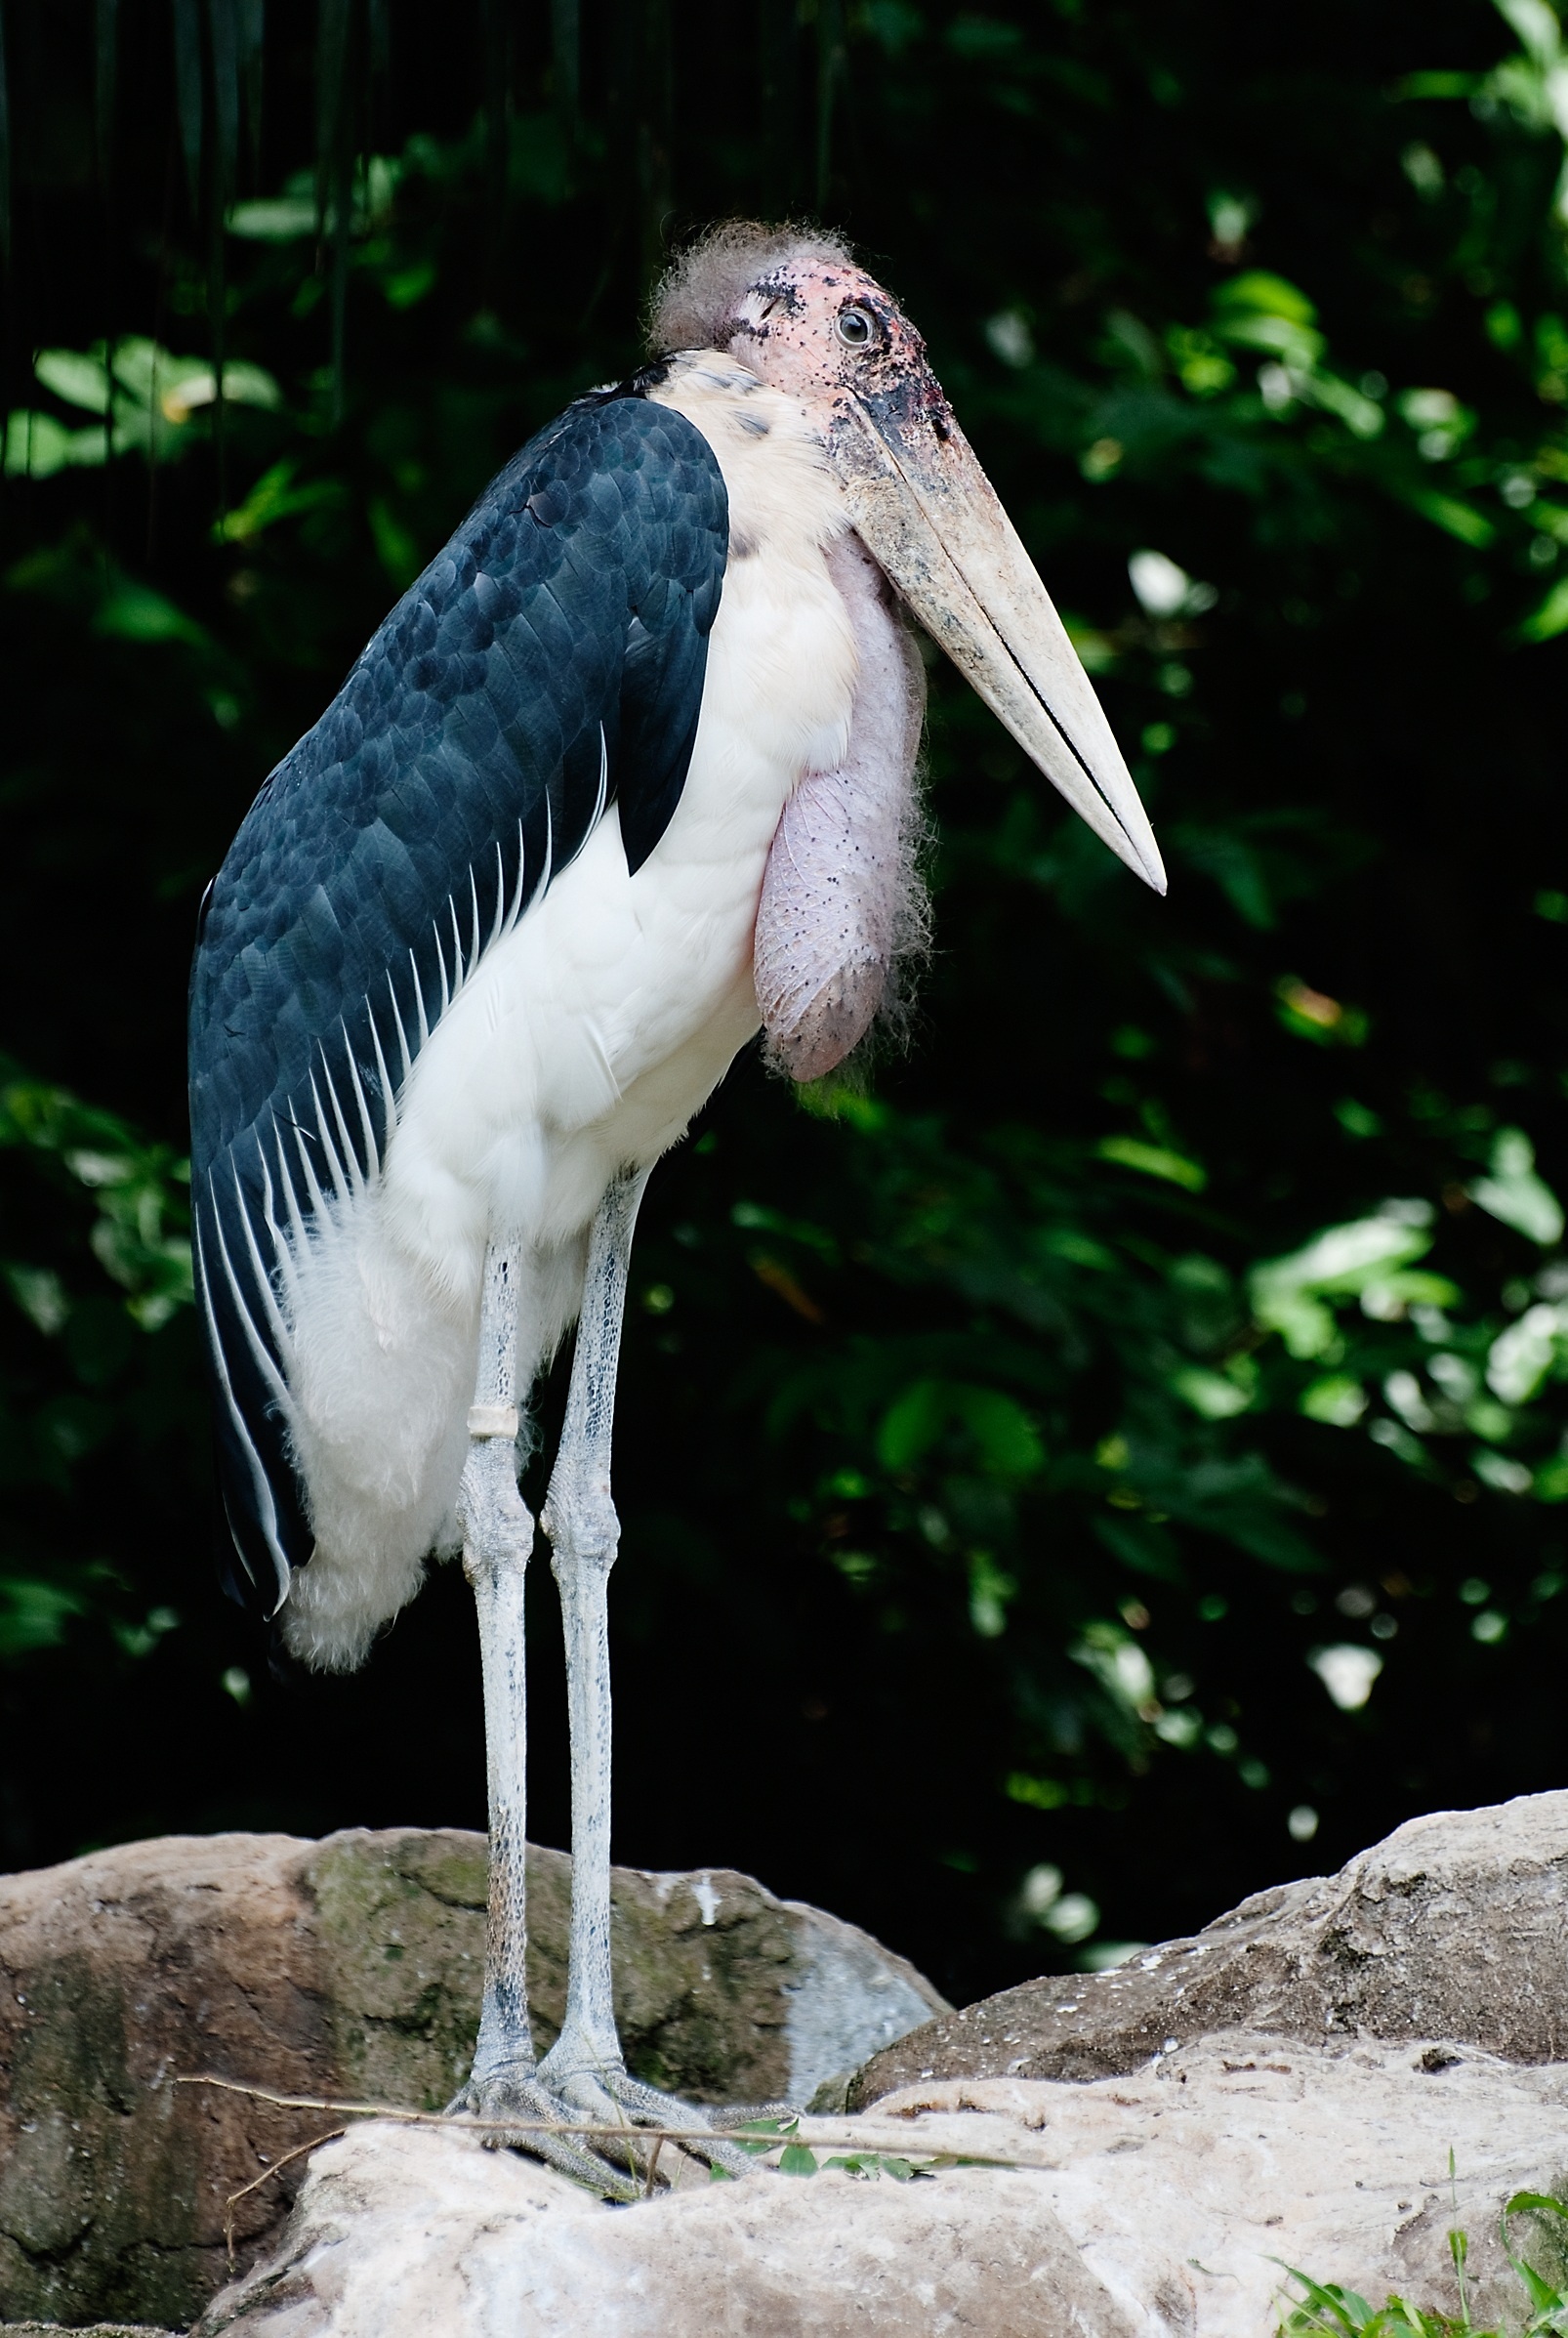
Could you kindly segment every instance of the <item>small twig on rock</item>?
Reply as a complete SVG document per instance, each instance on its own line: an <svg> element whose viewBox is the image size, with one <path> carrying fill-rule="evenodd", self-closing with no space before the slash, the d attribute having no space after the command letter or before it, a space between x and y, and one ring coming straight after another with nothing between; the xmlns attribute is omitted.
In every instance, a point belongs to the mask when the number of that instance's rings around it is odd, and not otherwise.
<svg viewBox="0 0 1568 2338"><path fill-rule="evenodd" d="M787 2148L795 2138L785 2132L767 2138L711 2126L687 2128L596 2123L585 2121L480 2117L471 2113L431 2112L382 2103L297 2096L210 2074L175 2074L173 2084L209 2087L284 2108L305 2109L345 2117L376 2118L482 2136L489 2134L557 2134L589 2141L697 2144L711 2144L716 2140L740 2141L762 2150ZM945 2153L936 2156L947 2164L1047 2170L1052 2164L989 2153L964 2153L961 2160ZM812 2134L808 2140L812 2149L863 2152L888 2150L864 2135L827 2136ZM896 2148L907 2150L907 2138Z"/></svg>
<svg viewBox="0 0 1568 2338"><path fill-rule="evenodd" d="M242 2199L265 2185L290 2162L314 2150L326 2142L340 2138L347 2130L338 2127L289 2150L254 2179L227 2197L225 2233L227 2258L231 2267L234 2262L234 2210Z"/></svg>

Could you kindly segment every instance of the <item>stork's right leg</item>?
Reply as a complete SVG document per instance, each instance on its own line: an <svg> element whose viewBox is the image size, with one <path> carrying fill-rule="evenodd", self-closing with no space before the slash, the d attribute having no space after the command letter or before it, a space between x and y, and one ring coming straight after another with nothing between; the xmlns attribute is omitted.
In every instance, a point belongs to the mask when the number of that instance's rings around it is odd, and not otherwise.
<svg viewBox="0 0 1568 2338"><path fill-rule="evenodd" d="M451 2108L484 2117L555 2121L570 2115L562 2102L538 2083L528 2011L526 1976L524 1585L534 1527L517 1486L516 1442L518 1427L517 1316L525 1251L520 1235L493 1240L485 1259L476 1396L469 1417L471 1445L458 1495L465 1571L475 1591L478 1615L486 1735L489 1819L489 1891L485 1976L479 2030L472 2076ZM630 2200L641 2188L631 2176L563 2135L541 2134L517 2139L555 2167L609 2196Z"/></svg>

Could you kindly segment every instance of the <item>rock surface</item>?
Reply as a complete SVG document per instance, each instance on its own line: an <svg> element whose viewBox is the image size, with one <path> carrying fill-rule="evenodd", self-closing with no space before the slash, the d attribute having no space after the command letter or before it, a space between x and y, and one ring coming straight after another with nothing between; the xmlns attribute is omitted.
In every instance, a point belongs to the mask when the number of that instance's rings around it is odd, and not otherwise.
<svg viewBox="0 0 1568 2338"><path fill-rule="evenodd" d="M1498 2211L1511 2192L1568 2187L1568 1793L1414 1821L1330 1878L1263 1894L1202 1933L1098 1978L1042 1982L933 2022L873 2058L854 2082L857 2116L804 2123L825 2150L980 2156L1010 2164L943 2168L922 2183L760 2172L742 2185L712 2184L688 2161L676 2189L628 2211L609 2208L537 2165L451 2128L365 2123L314 2152L294 2216L268 2257L207 2310L200 2338L552 2338L576 2325L600 2338L665 2338L709 2326L752 2338L975 2329L990 2338L1263 2338L1286 2264L1367 2293L1455 2311L1448 2228L1467 2229L1476 2326L1518 2327L1522 2298L1498 2246ZM125 1853L0 1887L1 2037L12 2071L11 2160L0 2165L0 2234L19 2199L39 2244L21 2249L29 2278L112 2263L122 2286L73 2311L182 2315L131 2293L150 2167L190 2181L183 2263L210 2281L222 2202L207 2172L226 2151L237 2182L312 2129L239 2100L172 2091L157 2074L225 2050L247 2075L331 2067L342 2087L432 2103L446 2093L477 1987L482 1882L475 1838L392 1835L305 1844L140 1846L169 1865L137 1885ZM848 2032L822 2013L837 2004L885 2020L924 1984L859 1937L720 1873L701 1879L620 1878L617 1903L625 2022L646 2067L699 2092L723 2025L758 2094L785 2067L826 2069ZM541 2043L559 2012L565 1872L545 1854L537 1886ZM1555 2280L1568 2281L1561 2234L1520 2221L1513 2237ZM255 2254L285 2177L249 2201Z"/></svg>
<svg viewBox="0 0 1568 2338"><path fill-rule="evenodd" d="M197 2338L552 2338L579 2328L598 2338L677 2338L707 2329L733 2338L842 2338L964 2330L1007 2338L1264 2338L1286 2261L1382 2299L1390 2287L1425 2306L1458 2307L1448 2250L1450 2146L1458 2155L1457 2219L1469 2232L1477 2327L1519 2302L1497 2244L1498 2207L1513 2189L1550 2185L1568 2155L1568 2067L1521 2068L1471 2050L1445 2058L1338 2037L1295 2045L1238 2032L1147 2064L1135 2079L948 2081L901 2092L855 2120L806 2120L806 2135L916 2153L993 2154L1012 2167L946 2168L928 2182L858 2181L825 2167L809 2182L765 2170L739 2184L687 2186L629 2210L610 2209L538 2166L451 2132L367 2125L318 2152L278 2259L210 2308ZM1513 2234L1535 2254L1542 2236Z"/></svg>
<svg viewBox="0 0 1568 2338"><path fill-rule="evenodd" d="M485 1841L474 1833L403 1831L341 1833L318 1842L238 1835L132 1844L56 1868L0 1879L0 2320L189 2322L229 2274L224 2231L227 2197L337 2122L172 2081L210 2071L288 2094L345 2096L435 2109L450 2097L469 2066L483 1970ZM860 1932L725 1870L664 1876L616 1869L613 1900L618 2016L633 2069L698 2100L804 2099L943 2004L919 1974ZM554 2039L563 2008L570 1861L560 1853L530 1851L530 1985L540 2051ZM305 2171L303 2158L237 2203L233 2220L241 2266L272 2241Z"/></svg>
<svg viewBox="0 0 1568 2338"><path fill-rule="evenodd" d="M1019 2076L1083 2080L1135 2070L1160 2050L1226 2028L1252 2028L1281 2039L1339 2037L1457 2040L1523 2065L1568 2058L1568 1791L1526 1797L1494 1808L1418 1817L1328 1878L1308 1879L1256 1896L1192 1938L1166 1943L1104 1975L1030 1982L915 2030L868 2063L848 2089L851 2109L901 2087L936 2078Z"/></svg>

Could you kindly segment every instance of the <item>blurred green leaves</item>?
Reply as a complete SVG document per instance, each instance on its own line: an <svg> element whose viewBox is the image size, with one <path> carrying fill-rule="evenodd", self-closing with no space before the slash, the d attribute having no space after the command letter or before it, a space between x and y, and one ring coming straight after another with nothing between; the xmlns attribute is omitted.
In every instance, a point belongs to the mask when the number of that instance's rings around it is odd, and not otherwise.
<svg viewBox="0 0 1568 2338"><path fill-rule="evenodd" d="M93 427L68 427L53 409L12 411L5 428L5 471L7 477L43 480L69 467L97 467L115 456L136 451L154 464L176 461L203 438L218 391L214 366L199 358L178 356L146 338L128 337L109 346L101 342L86 352L59 349L39 351L33 362L36 379L60 403L101 418ZM257 365L233 360L224 367L223 396L226 403L274 411L282 401L276 380Z"/></svg>
<svg viewBox="0 0 1568 2338"><path fill-rule="evenodd" d="M21 1077L0 1059L0 1142L42 1164L57 1165L95 1204L88 1243L101 1267L124 1290L126 1313L145 1330L158 1330L193 1294L188 1229L188 1163L166 1146L142 1139L119 1116L82 1103L61 1088ZM65 1329L70 1305L53 1269L11 1266L6 1269L16 1298L39 1328L50 1335Z"/></svg>
<svg viewBox="0 0 1568 2338"><path fill-rule="evenodd" d="M117 1115L84 1104L58 1086L28 1078L0 1058L0 1193L4 1198L0 1283L34 1338L21 1346L0 1332L0 1354L15 1357L0 1384L0 1491L10 1493L12 1513L0 1536L0 1664L60 1645L74 1620L95 1616L129 1656L145 1654L178 1620L171 1609L157 1607L141 1624L125 1611L129 1584L109 1557L74 1557L55 1535L35 1542L31 1552L17 1498L32 1483L64 1497L81 1466L122 1439L139 1372L138 1349L146 1335L159 1333L192 1301L187 1164L165 1145L148 1142ZM113 1548L111 1524L99 1548Z"/></svg>
<svg viewBox="0 0 1568 2338"><path fill-rule="evenodd" d="M1336 1318L1327 1301L1340 1295L1359 1297L1367 1313L1401 1312L1411 1296L1433 1290L1440 1296L1448 1289L1433 1278L1422 1278L1416 1293L1392 1272L1425 1253L1430 1246L1430 1204L1393 1204L1400 1213L1328 1229L1299 1252L1255 1268L1249 1279L1255 1320L1262 1329L1279 1332L1292 1356L1305 1359L1323 1357L1338 1338Z"/></svg>
<svg viewBox="0 0 1568 2338"><path fill-rule="evenodd" d="M959 1440L966 1457L984 1474L1007 1482L1021 1482L1037 1475L1045 1460L1039 1435L1022 1409L1011 1398L997 1390L961 1382L922 1379L906 1390L884 1416L877 1438L878 1457L890 1473L906 1473L925 1460L946 1436Z"/></svg>

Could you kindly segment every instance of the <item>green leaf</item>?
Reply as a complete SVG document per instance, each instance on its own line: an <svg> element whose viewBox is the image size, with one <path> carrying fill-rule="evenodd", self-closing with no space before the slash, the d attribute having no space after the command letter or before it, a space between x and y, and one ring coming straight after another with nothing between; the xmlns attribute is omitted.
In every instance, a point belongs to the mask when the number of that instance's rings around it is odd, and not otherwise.
<svg viewBox="0 0 1568 2338"><path fill-rule="evenodd" d="M1115 1272L1118 1263L1114 1253L1103 1244L1069 1227L1056 1226L1047 1231L1042 1247L1050 1255L1099 1273Z"/></svg>
<svg viewBox="0 0 1568 2338"><path fill-rule="evenodd" d="M1186 1366L1173 1375L1170 1384L1172 1391L1205 1419L1223 1420L1245 1411L1252 1401L1251 1394L1225 1375L1196 1366Z"/></svg>
<svg viewBox="0 0 1568 2338"><path fill-rule="evenodd" d="M887 1410L878 1433L878 1455L886 1468L902 1473L913 1468L949 1433L957 1431L984 1473L1005 1480L1025 1480L1037 1474L1044 1465L1044 1449L1037 1430L1016 1400L1002 1392L970 1383L931 1378L913 1383Z"/></svg>
<svg viewBox="0 0 1568 2338"><path fill-rule="evenodd" d="M1556 2313L1564 2304L1562 2293L1529 2265L1509 2251L1505 2251L1517 2276L1526 2288L1536 2315Z"/></svg>
<svg viewBox="0 0 1568 2338"><path fill-rule="evenodd" d="M1553 2214L1568 2221L1568 2203L1553 2195L1531 2192L1521 2192L1514 2194L1505 2203L1502 2213L1505 2218L1523 2211Z"/></svg>
<svg viewBox="0 0 1568 2338"><path fill-rule="evenodd" d="M100 635L141 643L183 642L194 647L212 648L211 640L202 627L152 587L127 580L111 588L94 617L93 630Z"/></svg>
<svg viewBox="0 0 1568 2338"><path fill-rule="evenodd" d="M102 416L108 408L110 389L109 374L102 355L62 349L41 350L34 358L34 373L41 384L63 401Z"/></svg>
<svg viewBox="0 0 1568 2338"><path fill-rule="evenodd" d="M873 2180L884 2174L900 2183L929 2178L936 2168L990 2164L953 2155L937 2155L928 2160L917 2163L902 2155L864 2152L835 2155L824 2163L827 2168L840 2170L856 2179Z"/></svg>
<svg viewBox="0 0 1568 2338"><path fill-rule="evenodd" d="M806 2147L798 2143L791 2143L783 2150L778 2162L779 2173L795 2176L814 2176L818 2171L818 2162L813 2151Z"/></svg>
<svg viewBox="0 0 1568 2338"><path fill-rule="evenodd" d="M7 477L44 480L68 468L103 465L108 453L103 427L72 431L46 413L20 410L11 412L7 425L5 467Z"/></svg>
<svg viewBox="0 0 1568 2338"><path fill-rule="evenodd" d="M221 540L232 543L249 543L278 521L327 506L340 506L348 499L344 483L335 480L319 480L294 484L299 468L298 458L288 457L273 465L258 479L241 503L215 524L214 534Z"/></svg>
<svg viewBox="0 0 1568 2338"><path fill-rule="evenodd" d="M1508 2220L1517 2213L1550 2215L1568 2221L1568 2203L1551 2194L1522 2191L1510 2196L1500 2214L1504 2249L1515 2273L1529 2294L1534 2314L1530 2329L1537 2332L1557 2329L1568 2313L1568 2296L1513 2252L1508 2241Z"/></svg>
<svg viewBox="0 0 1568 2338"><path fill-rule="evenodd" d="M69 1621L86 1612L87 1601L79 1592L55 1583L26 1578L0 1576L0 1661L12 1660L21 1655L62 1644Z"/></svg>
<svg viewBox="0 0 1568 2338"><path fill-rule="evenodd" d="M1402 498L1422 516L1446 532L1473 548L1486 548L1492 544L1497 532L1493 523L1469 505L1455 497L1420 488L1409 488Z"/></svg>
<svg viewBox="0 0 1568 2338"><path fill-rule="evenodd" d="M1057 1810L1072 1800L1071 1788L1057 1779L1039 1777L1023 1773L1013 1773L1008 1776L1004 1789L1008 1799L1027 1807L1045 1810Z"/></svg>
<svg viewBox="0 0 1568 2338"><path fill-rule="evenodd" d="M1525 643L1537 644L1555 638L1568 628L1568 577L1553 585L1532 614L1519 625L1518 637Z"/></svg>
<svg viewBox="0 0 1568 2338"><path fill-rule="evenodd" d="M905 1471L924 1456L940 1433L946 1418L941 1399L941 1383L927 1379L909 1387L885 1415L877 1439L879 1457L887 1469Z"/></svg>
<svg viewBox="0 0 1568 2338"><path fill-rule="evenodd" d="M1544 1248L1553 1245L1563 1236L1564 1215L1556 1196L1534 1172L1534 1148L1526 1133L1513 1127L1499 1130L1492 1148L1491 1174L1468 1188L1470 1199L1492 1216Z"/></svg>
<svg viewBox="0 0 1568 2338"><path fill-rule="evenodd" d="M1261 271L1248 271L1221 283L1213 295L1215 308L1224 313L1248 311L1271 314L1305 327L1314 324L1317 313L1314 304L1300 289L1277 274Z"/></svg>
<svg viewBox="0 0 1568 2338"><path fill-rule="evenodd" d="M1353 2292L1347 2292L1333 2284L1321 2284L1304 2273L1274 2258L1304 2292L1292 2318L1292 2326L1301 2329L1319 2329L1342 2334L1342 2338L1359 2338L1371 2317L1371 2310L1366 2301ZM1304 2314L1302 2308L1311 2308L1311 2316Z"/></svg>
<svg viewBox="0 0 1568 2338"><path fill-rule="evenodd" d="M1200 1164L1171 1149L1129 1137L1113 1135L1101 1139L1095 1148L1098 1157L1128 1167L1145 1175L1175 1184L1192 1192L1202 1192L1208 1184L1208 1173Z"/></svg>
<svg viewBox="0 0 1568 2338"><path fill-rule="evenodd" d="M1439 101L1470 98L1478 84L1478 76L1464 72L1444 70L1424 70L1404 75L1395 86L1392 94L1399 101Z"/></svg>
<svg viewBox="0 0 1568 2338"><path fill-rule="evenodd" d="M69 1316L71 1304L59 1273L52 1269L11 1265L4 1268L4 1277L19 1306L46 1336L53 1336L63 1328Z"/></svg>
<svg viewBox="0 0 1568 2338"><path fill-rule="evenodd" d="M988 1639L1000 1637L1007 1628L1007 1606L1019 1589L1016 1579L998 1568L989 1554L977 1550L970 1557L970 1609L971 1625L979 1637Z"/></svg>
<svg viewBox="0 0 1568 2338"><path fill-rule="evenodd" d="M1313 1381L1302 1393L1299 1400L1299 1409L1306 1417L1333 1426L1346 1428L1355 1426L1366 1411L1368 1399L1365 1390L1359 1382L1347 1375L1329 1375Z"/></svg>
<svg viewBox="0 0 1568 2338"><path fill-rule="evenodd" d="M317 227L317 214L315 202L306 194L246 201L233 205L228 212L225 223L228 232L242 239L282 242L313 236Z"/></svg>

